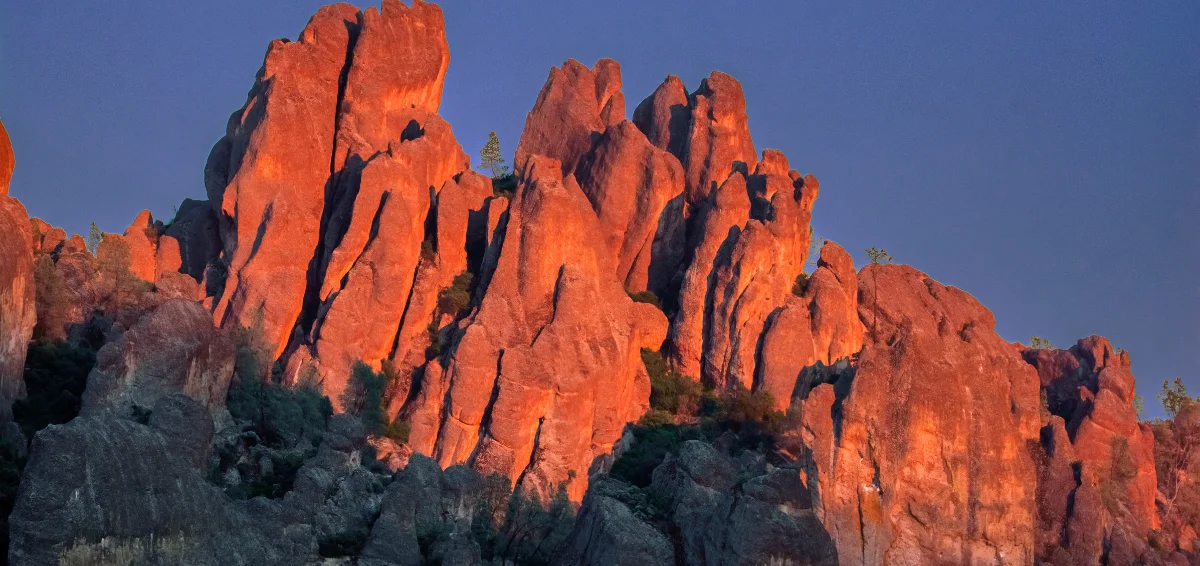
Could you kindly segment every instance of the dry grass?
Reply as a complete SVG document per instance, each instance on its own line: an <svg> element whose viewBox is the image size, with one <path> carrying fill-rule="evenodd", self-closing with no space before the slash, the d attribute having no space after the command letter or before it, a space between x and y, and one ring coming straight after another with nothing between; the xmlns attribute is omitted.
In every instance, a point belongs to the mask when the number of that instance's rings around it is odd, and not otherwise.
<svg viewBox="0 0 1200 566"><path fill-rule="evenodd" d="M136 563L150 563L168 566L184 566L184 551L188 545L183 535L174 535L163 537L137 538L124 538L106 537L97 542L92 542L82 539L76 540L72 546L59 554L59 566L129 566Z"/></svg>

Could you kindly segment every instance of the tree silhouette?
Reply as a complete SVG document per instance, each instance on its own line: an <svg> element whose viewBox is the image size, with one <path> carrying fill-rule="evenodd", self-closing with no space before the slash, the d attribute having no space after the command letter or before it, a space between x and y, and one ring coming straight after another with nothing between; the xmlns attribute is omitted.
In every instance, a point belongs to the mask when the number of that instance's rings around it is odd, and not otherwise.
<svg viewBox="0 0 1200 566"><path fill-rule="evenodd" d="M509 168L503 164L505 161L502 156L499 139L494 131L489 133L488 140L480 152L481 162L478 169L484 172L490 172L493 179L506 176Z"/></svg>
<svg viewBox="0 0 1200 566"><path fill-rule="evenodd" d="M865 250L871 264L891 264L893 259L891 255L881 248L872 247ZM877 270L872 270L872 275L874 291L873 317L872 328L872 337L877 340L878 296Z"/></svg>
<svg viewBox="0 0 1200 566"><path fill-rule="evenodd" d="M93 255L97 254L97 249L99 244L103 238L102 233L94 222L92 222L90 227L88 236L86 242L86 249Z"/></svg>

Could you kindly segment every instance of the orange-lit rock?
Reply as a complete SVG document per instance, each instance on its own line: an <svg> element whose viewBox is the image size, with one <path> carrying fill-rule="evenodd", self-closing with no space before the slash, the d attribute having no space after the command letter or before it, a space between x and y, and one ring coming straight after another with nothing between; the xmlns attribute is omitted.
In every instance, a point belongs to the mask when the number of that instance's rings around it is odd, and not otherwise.
<svg viewBox="0 0 1200 566"><path fill-rule="evenodd" d="M143 210L123 234L124 241L128 245L130 254L130 270L133 275L146 282L155 282L157 273L156 262L158 234L154 226L154 220L149 210Z"/></svg>
<svg viewBox="0 0 1200 566"><path fill-rule="evenodd" d="M615 275L631 293L651 289L662 296L683 260L686 235L682 206L683 172L678 160L670 154L653 146L631 121L624 120L607 129L597 142L594 150L583 158L575 175L600 220L603 242L613 256L616 268Z"/></svg>
<svg viewBox="0 0 1200 566"><path fill-rule="evenodd" d="M28 214L20 201L0 194L0 423L7 423L11 417L8 411L12 401L24 395L23 375L26 352L36 322L36 310L31 229ZM12 159L6 139L0 138L0 156L8 155L7 172L0 167L0 185L6 185Z"/></svg>
<svg viewBox="0 0 1200 566"><path fill-rule="evenodd" d="M701 378L720 387L731 387L737 384L746 389L752 388L758 347L767 319L791 297L794 284L803 269L809 245L811 209L817 194L816 179L791 177L761 167L747 179L747 189L753 195L750 220L732 244L727 255L718 255L712 281L710 311L701 368ZM774 152L782 170L787 171L787 162L780 153Z"/></svg>
<svg viewBox="0 0 1200 566"><path fill-rule="evenodd" d="M352 35L358 31L359 11L345 3L320 8L295 43L277 39L269 46L261 72L243 109L231 118L226 137L215 146L205 173L209 196L221 215L222 236L229 269L224 291L214 310L215 321L223 326L259 327L275 358L281 353L303 306L310 257L319 239L326 186L331 170L340 81Z"/></svg>
<svg viewBox="0 0 1200 566"><path fill-rule="evenodd" d="M54 252L59 249L59 246L65 242L67 238L65 230L57 228L42 220L37 218L31 218L30 222L32 230L33 249L36 254L46 254Z"/></svg>
<svg viewBox="0 0 1200 566"><path fill-rule="evenodd" d="M762 339L761 362L757 368L759 388L772 394L777 409L786 411L794 394L807 394L807 384L797 383L804 369L818 362L828 366L842 359L850 357L862 349L865 329L858 316L858 280L851 257L837 244L827 241L821 249L817 268L808 280L802 295L786 299L784 306L770 314Z"/></svg>
<svg viewBox="0 0 1200 566"><path fill-rule="evenodd" d="M567 482L568 492L574 500L581 498L593 457L609 452L624 426L644 411L649 393L639 354L641 347L656 347L666 334L666 318L650 305L633 303L613 273L611 255L595 237L600 224L586 197L570 175L563 177L558 161L537 156L530 158L515 203L509 208L498 256L479 309L471 315L448 356L444 379L432 379L428 368L424 381L434 388L449 387L447 394L418 395L424 401L414 408L413 437L426 444L437 428L432 454L444 466L469 460L481 472L501 472L514 479L524 477L524 486L545 497L561 482ZM437 421L422 403L439 404L445 399Z"/></svg>
<svg viewBox="0 0 1200 566"><path fill-rule="evenodd" d="M0 197L4 197L8 195L8 190L15 164L15 159L8 133L4 127L2 121L0 121Z"/></svg>
<svg viewBox="0 0 1200 566"><path fill-rule="evenodd" d="M1068 453L1072 464L1079 467L1079 476L1057 482L1074 497L1073 504L1064 506L1058 497L1040 508L1051 539L1056 528L1090 534L1069 541L1064 550L1079 561L1099 560L1106 549L1105 539L1118 530L1138 542L1135 546L1143 546L1150 531L1161 527L1155 503L1157 489L1153 433L1148 423L1140 423L1133 405L1135 380L1130 370L1130 358L1127 352L1117 353L1106 338L1091 335L1066 350L1023 348L1022 355L1038 372L1052 422L1062 421L1065 434L1056 433L1050 443L1044 442L1046 452L1058 459L1058 452ZM1139 549L1125 548L1125 553L1140 554Z"/></svg>
<svg viewBox="0 0 1200 566"><path fill-rule="evenodd" d="M754 170L757 163L757 154L749 132L744 95L740 84L734 77L715 71L702 81L700 87L689 96L690 122L686 144L682 148L681 160L685 169L687 197L689 204L699 203L727 177L738 162L745 164L747 170Z"/></svg>
<svg viewBox="0 0 1200 566"><path fill-rule="evenodd" d="M560 161L563 174L573 171L580 158L588 151L594 140L610 125L625 119L625 101L621 91L620 66L612 59L601 59L591 70L574 59L569 59L560 67L554 67L526 119L525 126L515 154L515 165L518 170L523 169L527 161L536 154Z"/></svg>
<svg viewBox="0 0 1200 566"><path fill-rule="evenodd" d="M750 203L745 176L740 172L734 172L699 208L699 213L692 221L697 233L691 239L692 259L685 272L679 295L679 310L672 324L670 360L676 371L697 380L701 378L701 359L704 355L705 331L711 313L710 288L714 283L714 273L719 262L726 262L750 215Z"/></svg>
<svg viewBox="0 0 1200 566"><path fill-rule="evenodd" d="M669 75L652 95L643 100L634 111L633 121L654 146L669 152L682 159L684 146L688 138L690 122L690 112L688 106L688 95L682 81L674 75Z"/></svg>
<svg viewBox="0 0 1200 566"><path fill-rule="evenodd" d="M316 355L319 359L324 390L333 398L344 391L353 364L362 361L378 369L382 361L391 355L410 296L415 274L421 258L426 222L431 212L431 196L453 175L467 166L467 159L449 131L449 126L435 115L428 115L423 136L413 140L393 142L387 153L379 155L363 169L350 227L340 246L335 250L325 279L326 301L313 332Z"/></svg>
<svg viewBox="0 0 1200 566"><path fill-rule="evenodd" d="M802 433L813 454L814 475L808 477L816 511L838 547L838 562L849 565L949 563L1025 563L1033 556L1037 470L1028 447L1038 441L1039 411L1037 375L1006 342L995 334L992 314L965 292L939 284L911 267L870 265L859 274L860 318L872 329L878 313L877 339L868 340L855 374L815 386L802 405Z"/></svg>

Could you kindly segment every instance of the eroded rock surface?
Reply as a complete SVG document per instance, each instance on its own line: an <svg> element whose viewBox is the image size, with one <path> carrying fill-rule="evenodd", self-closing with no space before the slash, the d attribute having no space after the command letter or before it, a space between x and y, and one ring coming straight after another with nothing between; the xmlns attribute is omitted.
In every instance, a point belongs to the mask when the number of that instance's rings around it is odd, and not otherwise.
<svg viewBox="0 0 1200 566"><path fill-rule="evenodd" d="M35 295L33 240L29 216L22 203L6 195L14 164L14 159L7 133L0 122L0 422L8 421L8 409L13 401L24 394L23 373L27 347L37 321Z"/></svg>

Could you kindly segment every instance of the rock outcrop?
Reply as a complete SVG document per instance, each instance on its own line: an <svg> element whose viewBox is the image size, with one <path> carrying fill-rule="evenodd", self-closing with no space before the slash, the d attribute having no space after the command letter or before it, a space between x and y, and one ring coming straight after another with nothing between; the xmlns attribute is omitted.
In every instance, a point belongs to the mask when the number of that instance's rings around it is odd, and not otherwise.
<svg viewBox="0 0 1200 566"><path fill-rule="evenodd" d="M1051 561L1057 553L1067 553L1075 563L1094 562L1109 554L1113 540L1123 541L1122 555L1130 559L1140 558L1148 551L1146 540L1151 530L1160 528L1155 502L1157 492L1153 434L1148 423L1140 423L1132 403L1135 393L1128 352L1117 353L1107 339L1092 335L1066 350L1025 348L1021 355L1037 370L1050 416L1041 436L1047 459L1038 504L1040 521L1038 558Z"/></svg>
<svg viewBox="0 0 1200 566"><path fill-rule="evenodd" d="M666 335L666 318L650 305L632 302L614 275L609 252L592 236L599 231L598 221L584 194L571 176L562 176L559 162L538 156L531 158L505 223L503 242L480 305L457 334L441 381L448 384L444 407L438 394L419 404L415 412L441 416L413 420L416 451L431 453L444 467L471 459L479 470L523 478L524 486L548 497L563 482L574 500L581 499L593 458L610 450L628 421L635 420L645 409L650 387L639 357L641 347L656 347Z"/></svg>
<svg viewBox="0 0 1200 566"><path fill-rule="evenodd" d="M558 161L563 174L573 171L580 158L590 149L595 141L608 127L625 119L625 100L621 90L620 66L612 59L600 59L591 70L572 58L560 68L552 68L550 74L526 120L521 139L516 150L514 162L518 171L524 170L530 157L540 155Z"/></svg>
<svg viewBox="0 0 1200 566"><path fill-rule="evenodd" d="M234 346L223 332L213 328L209 314L200 304L191 300L177 299L166 302L144 317L117 340L106 345L98 352L97 366L89 376L81 410L84 416L110 412L129 417L135 410L149 410L163 397L176 393L183 393L213 411L223 408L234 369Z"/></svg>
<svg viewBox="0 0 1200 566"><path fill-rule="evenodd" d="M28 214L19 201L7 195L14 164L13 153L6 130L0 122L0 425L10 421L9 408L13 401L24 394L23 373L27 347L36 323L36 312L32 230Z"/></svg>
<svg viewBox="0 0 1200 566"><path fill-rule="evenodd" d="M862 349L865 329L858 315L858 277L854 269L852 258L837 244L827 241L821 249L817 269L804 283L801 295L787 298L783 306L770 314L763 333L755 389L770 392L778 410L786 411L793 399L806 397L812 383L801 379L804 370L818 364L830 366L854 356Z"/></svg>
<svg viewBox="0 0 1200 566"><path fill-rule="evenodd" d="M203 172L208 201L185 200L166 226L143 211L123 234L105 234L93 257L83 239L29 216L7 192L13 156L0 126L0 404L21 396L23 361L30 338L78 339L94 321L105 329L87 342L101 349L76 420L37 433L12 520L12 562L46 565L125 547L138 562L314 564L326 558L376 566L437 562L463 565L530 555L562 564L1128 564L1161 560L1154 432L1137 418L1129 356L1095 336L1064 350L1018 348L996 336L993 315L969 295L907 266L871 265L857 273L849 253L825 241L811 274L807 269L818 180L793 168L782 152L753 145L741 84L715 71L690 93L671 75L627 117L620 66L606 58L589 68L572 59L553 69L527 117L510 178L491 179L470 170L470 159L438 111L450 58L442 12L436 5L385 0L379 9L336 4L319 10L295 42L273 41L244 107L232 115ZM228 396L237 356L234 335L243 348L259 347L260 399L258 421L303 419L299 432L252 422ZM576 524L539 525L539 548L521 548L523 534L509 530L503 551L483 543L517 513L563 513L580 503ZM306 387L314 380L338 411L359 409L358 364L386 377L379 420L336 414ZM1193 532L1171 524L1175 558L1191 557ZM704 409L650 408L653 379L657 400L675 394ZM641 457L637 487L618 479L625 454Z"/></svg>
<svg viewBox="0 0 1200 566"><path fill-rule="evenodd" d="M908 266L870 265L859 276L859 313L870 335L854 372L831 383L816 384L802 403L802 437L811 454L808 482L814 496L813 507L836 543L840 564L983 563L1032 563L1034 553L1036 467L1030 447L1037 444L1039 424L1038 376L1009 344L995 335L993 315L963 291L942 285Z"/></svg>

